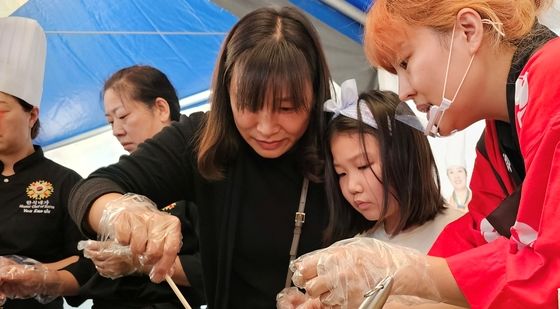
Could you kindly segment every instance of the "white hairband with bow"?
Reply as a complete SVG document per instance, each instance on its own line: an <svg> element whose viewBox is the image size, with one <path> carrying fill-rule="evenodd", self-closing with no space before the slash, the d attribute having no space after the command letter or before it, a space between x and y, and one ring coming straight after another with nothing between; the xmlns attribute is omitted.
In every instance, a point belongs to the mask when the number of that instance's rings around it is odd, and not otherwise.
<svg viewBox="0 0 560 309"><path fill-rule="evenodd" d="M336 95L334 99L331 98L324 103L323 110L335 113L332 118L333 119L339 115L343 115L352 119L359 120L358 115L358 104L362 122L372 127L377 129L378 126L369 108L363 100L358 100L359 98L357 87L355 79L350 79L345 81L341 85L340 95Z"/></svg>

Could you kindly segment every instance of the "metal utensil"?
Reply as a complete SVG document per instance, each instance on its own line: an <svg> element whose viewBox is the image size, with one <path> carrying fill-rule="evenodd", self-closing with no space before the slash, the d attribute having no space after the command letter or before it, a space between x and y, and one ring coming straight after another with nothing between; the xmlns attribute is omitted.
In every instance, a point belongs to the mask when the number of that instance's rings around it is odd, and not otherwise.
<svg viewBox="0 0 560 309"><path fill-rule="evenodd" d="M378 283L373 289L369 291L364 294L364 300L360 305L359 309L381 309L387 300L393 285L394 280L392 276L388 276Z"/></svg>

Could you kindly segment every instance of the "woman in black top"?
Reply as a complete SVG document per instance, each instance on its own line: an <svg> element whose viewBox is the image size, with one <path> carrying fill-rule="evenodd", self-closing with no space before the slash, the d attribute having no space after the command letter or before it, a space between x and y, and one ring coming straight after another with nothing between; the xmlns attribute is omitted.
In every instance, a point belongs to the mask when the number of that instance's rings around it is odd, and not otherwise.
<svg viewBox="0 0 560 309"><path fill-rule="evenodd" d="M148 264L154 265L150 273L151 280L160 282L171 268L180 244L180 225L173 217L140 210L145 208L122 205L122 193L133 192L145 195L160 206L178 200L194 201L199 210L202 261L209 308L275 308L275 294L284 288L294 228L294 217L299 205L304 179L311 180L306 196L305 219L297 255L322 247L322 232L326 224L324 189L320 183L323 164L320 150L324 118L321 103L330 97L329 73L317 33L308 19L295 8L285 7L280 9L264 8L253 11L241 19L228 34L219 56L213 80L210 112L185 116L142 145L130 156L122 157L117 164L98 170L75 188L71 196L72 215L83 231L93 236L100 230L100 218L109 219L119 242L130 245L134 253L143 255ZM114 211L122 211L120 217Z"/></svg>
<svg viewBox="0 0 560 309"><path fill-rule="evenodd" d="M164 73L153 67L142 65L135 65L118 70L108 78L103 87L103 99L106 119L110 124L114 135L125 150L132 153L137 150L139 144L152 137L164 128L180 118L180 106L174 87ZM104 242L89 240L83 254L93 260L99 273L91 277L86 284L81 287L80 293L94 299L93 308L176 308L180 306L179 301L167 283L156 284L150 281L148 277L142 275L143 268L127 255L115 255L111 247L112 241ZM167 205L163 210L180 219L183 238L183 244L174 265L173 280L179 287L191 306L196 308L206 303L203 290L202 269L197 231L197 216L195 204L178 201Z"/></svg>

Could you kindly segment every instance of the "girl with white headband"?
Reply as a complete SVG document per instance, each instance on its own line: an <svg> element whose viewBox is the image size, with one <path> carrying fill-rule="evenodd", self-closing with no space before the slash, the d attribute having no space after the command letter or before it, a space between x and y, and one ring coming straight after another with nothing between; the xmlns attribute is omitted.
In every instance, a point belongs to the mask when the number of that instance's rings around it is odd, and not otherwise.
<svg viewBox="0 0 560 309"><path fill-rule="evenodd" d="M348 80L342 84L341 99L326 101L325 110L335 113L327 128L326 169L325 176L327 196L330 212L330 223L327 229L327 237L333 241L351 237L359 233L389 242L427 252L435 239L447 223L459 217L462 213L446 209L444 200L440 193L440 183L435 162L427 139L423 134L404 124L396 121L394 117L396 107L400 102L398 96L392 92L371 90L358 96L355 80Z"/></svg>
<svg viewBox="0 0 560 309"><path fill-rule="evenodd" d="M348 80L341 84L341 95L335 99L328 100L325 104L324 109L334 114L328 125L326 135L326 156L325 181L329 211L329 223L325 235L329 242L352 237L358 234L360 238L371 237L387 243L414 249L426 254L445 225L463 215L460 211L446 207L445 201L440 192L440 182L434 158L426 136L421 132L401 122L395 120L395 109L401 101L396 94L388 91L371 90L358 95L355 80ZM318 300L310 300L293 288L278 295L278 308L289 308L305 300L307 305ZM426 300L408 298L412 302L426 302Z"/></svg>

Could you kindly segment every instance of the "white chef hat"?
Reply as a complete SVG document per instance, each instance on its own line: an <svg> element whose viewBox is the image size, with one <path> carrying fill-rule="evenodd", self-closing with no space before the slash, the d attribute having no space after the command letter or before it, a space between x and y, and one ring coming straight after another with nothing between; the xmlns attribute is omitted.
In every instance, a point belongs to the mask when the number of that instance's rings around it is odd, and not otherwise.
<svg viewBox="0 0 560 309"><path fill-rule="evenodd" d="M0 91L19 98L32 105L39 107L43 89L43 85L46 57L46 37L42 28L35 20L22 17L10 17L0 18Z"/></svg>
<svg viewBox="0 0 560 309"><path fill-rule="evenodd" d="M466 168L465 151L465 137L464 132L458 132L446 138L447 140L445 161L446 163L446 169L453 167L461 167Z"/></svg>

